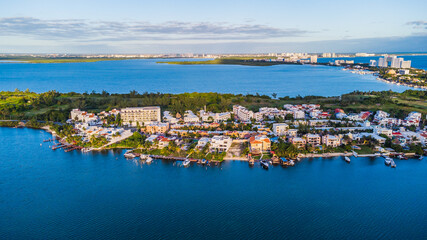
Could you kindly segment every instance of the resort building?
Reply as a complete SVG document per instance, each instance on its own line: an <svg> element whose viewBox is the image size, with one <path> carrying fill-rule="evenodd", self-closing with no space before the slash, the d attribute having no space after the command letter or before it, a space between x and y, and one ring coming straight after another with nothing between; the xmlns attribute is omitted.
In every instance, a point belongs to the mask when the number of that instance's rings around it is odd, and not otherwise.
<svg viewBox="0 0 427 240"><path fill-rule="evenodd" d="M232 139L230 138L232 137L219 135L220 136L216 136L212 137L211 141L210 150L213 151L222 152L226 152L230 147L232 143Z"/></svg>
<svg viewBox="0 0 427 240"><path fill-rule="evenodd" d="M305 135L306 143L311 145L313 146L317 146L321 144L321 137L317 134L307 134Z"/></svg>
<svg viewBox="0 0 427 240"><path fill-rule="evenodd" d="M193 123L200 122L200 120L198 116L194 114L191 110L187 110L184 115L184 122L189 123Z"/></svg>
<svg viewBox="0 0 427 240"><path fill-rule="evenodd" d="M403 125L407 126L411 126L411 125L415 126L419 126L422 115L421 113L417 112L410 112L403 123Z"/></svg>
<svg viewBox="0 0 427 240"><path fill-rule="evenodd" d="M294 111L293 114L294 119L304 119L305 117L305 112L300 110L296 110L298 111Z"/></svg>
<svg viewBox="0 0 427 240"><path fill-rule="evenodd" d="M206 112L204 110L200 110L202 111L199 111L200 116L203 122L220 122L225 121L231 118L231 113L229 112L218 113Z"/></svg>
<svg viewBox="0 0 427 240"><path fill-rule="evenodd" d="M162 134L166 133L169 129L169 123L153 122L149 122L151 123L146 124L144 128L144 130L145 132L154 134L155 133L162 133Z"/></svg>
<svg viewBox="0 0 427 240"><path fill-rule="evenodd" d="M254 115L253 111L250 111L244 107L239 105L234 105L233 108L233 112L235 116L237 116L238 119L242 121L250 121L253 117L254 119Z"/></svg>
<svg viewBox="0 0 427 240"><path fill-rule="evenodd" d="M163 114L163 119L166 123L167 122L171 124L174 124L178 122L178 119L172 116L169 111L164 111Z"/></svg>
<svg viewBox="0 0 427 240"><path fill-rule="evenodd" d="M269 151L271 148L271 142L269 138L263 135L258 135L250 138L249 143L250 141L250 147L251 153L259 153Z"/></svg>
<svg viewBox="0 0 427 240"><path fill-rule="evenodd" d="M327 146L330 147L337 147L341 145L341 142L339 137L334 135L326 135L322 137L322 143Z"/></svg>
<svg viewBox="0 0 427 240"><path fill-rule="evenodd" d="M123 122L123 124L125 124L133 126L137 126L137 122L139 125L143 125L147 123L154 122L160 122L161 120L161 110L159 106L153 106L151 107L137 107L127 108L121 109L121 118Z"/></svg>
<svg viewBox="0 0 427 240"><path fill-rule="evenodd" d="M162 149L168 146L171 140L169 138L165 137L161 137L159 138L158 147L160 149Z"/></svg>
<svg viewBox="0 0 427 240"><path fill-rule="evenodd" d="M289 125L285 123L274 123L273 126L273 133L277 136L287 135L286 134L289 127Z"/></svg>
<svg viewBox="0 0 427 240"><path fill-rule="evenodd" d="M206 137L203 137L199 139L196 147L200 150L204 148L210 141L210 139Z"/></svg>
<svg viewBox="0 0 427 240"><path fill-rule="evenodd" d="M86 111L82 111L78 109L73 109L70 114L71 114L71 120L76 121L78 121L86 123L89 125L95 125L98 123L99 119L94 113L87 113Z"/></svg>
<svg viewBox="0 0 427 240"><path fill-rule="evenodd" d="M304 147L306 144L306 140L302 138L296 137L294 138L292 138L291 142L298 148Z"/></svg>
<svg viewBox="0 0 427 240"><path fill-rule="evenodd" d="M296 129L288 129L286 133L287 136L292 137L296 137L298 132L298 130Z"/></svg>
<svg viewBox="0 0 427 240"><path fill-rule="evenodd" d="M375 127L374 129L374 133L378 135L379 135L383 134L390 138L393 136L393 133L392 129L383 128L379 127Z"/></svg>

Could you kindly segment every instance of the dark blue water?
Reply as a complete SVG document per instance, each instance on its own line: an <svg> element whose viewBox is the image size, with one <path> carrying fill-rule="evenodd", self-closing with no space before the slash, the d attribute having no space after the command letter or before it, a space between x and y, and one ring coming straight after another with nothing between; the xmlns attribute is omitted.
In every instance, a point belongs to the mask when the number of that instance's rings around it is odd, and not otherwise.
<svg viewBox="0 0 427 240"><path fill-rule="evenodd" d="M404 55L400 56L397 56L403 58L406 60L411 60L411 67L421 69L427 69L427 57L426 55L420 56L409 56ZM356 64L357 63L369 63L370 60L377 60L381 57L376 56L374 57L364 57L344 58L319 58L318 61L319 62L325 63L337 60L342 60L340 59L349 60L354 60Z"/></svg>
<svg viewBox="0 0 427 240"><path fill-rule="evenodd" d="M26 63L0 63L0 90L7 90L12 91L17 88L22 90L29 89L36 92L42 92L54 89L61 92L90 92L94 90L98 92L105 90L112 93L127 93L131 90L142 92L180 93L187 92L215 92L226 93L253 94L257 93L270 95L275 92L280 96L314 95L333 96L351 92L355 90L366 91L373 91L390 90L401 92L410 88L395 85L376 80L374 76L352 74L339 68L326 66L294 65L283 65L264 67L225 65L179 65L157 64L155 59L145 60L107 61L91 63L32 64Z"/></svg>
<svg viewBox="0 0 427 240"><path fill-rule="evenodd" d="M219 168L205 168L195 165L188 168L179 168L168 162L156 161L150 165L140 165L112 152L83 154L76 152L67 153L49 150L47 144L38 145L50 135L39 130L0 128L0 239L102 239L106 238L143 239L312 239L425 239L427 232L425 225L427 221L427 161L410 160L397 162L397 169L392 169L384 166L383 159L353 158L351 164L346 164L341 158L304 160L292 168L273 167L268 172L257 167L249 168L245 162L226 162Z"/></svg>

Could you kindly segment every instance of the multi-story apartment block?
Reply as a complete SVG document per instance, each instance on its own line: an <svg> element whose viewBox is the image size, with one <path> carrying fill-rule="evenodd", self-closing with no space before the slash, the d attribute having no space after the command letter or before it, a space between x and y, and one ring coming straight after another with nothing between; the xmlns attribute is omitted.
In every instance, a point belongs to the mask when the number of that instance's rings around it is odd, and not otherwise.
<svg viewBox="0 0 427 240"><path fill-rule="evenodd" d="M152 122L160 122L161 120L161 110L159 106L153 106L151 107L137 107L125 108L121 110L121 118L124 124L135 126L136 126L138 122L140 126L141 125Z"/></svg>

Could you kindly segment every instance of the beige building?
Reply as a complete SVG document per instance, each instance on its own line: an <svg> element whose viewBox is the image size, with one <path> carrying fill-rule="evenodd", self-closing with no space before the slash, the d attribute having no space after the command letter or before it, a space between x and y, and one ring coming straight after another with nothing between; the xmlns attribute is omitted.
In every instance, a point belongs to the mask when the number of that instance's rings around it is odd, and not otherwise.
<svg viewBox="0 0 427 240"><path fill-rule="evenodd" d="M166 133L169 129L169 123L153 122L146 124L144 128L144 132L151 133L151 134L160 133Z"/></svg>
<svg viewBox="0 0 427 240"><path fill-rule="evenodd" d="M291 142L298 148L304 147L306 143L306 140L302 138L296 137L294 138L293 138Z"/></svg>
<svg viewBox="0 0 427 240"><path fill-rule="evenodd" d="M322 140L323 144L329 147L337 147L341 145L341 141L339 137L334 135L326 135L322 137Z"/></svg>
<svg viewBox="0 0 427 240"><path fill-rule="evenodd" d="M321 144L321 137L317 134L307 134L305 135L306 143L311 145L313 146L317 146Z"/></svg>
<svg viewBox="0 0 427 240"><path fill-rule="evenodd" d="M161 120L161 110L159 106L155 106L151 107L139 107L127 108L121 109L121 118L124 124L135 126L139 123L141 125L152 122L160 122Z"/></svg>
<svg viewBox="0 0 427 240"><path fill-rule="evenodd" d="M259 136L254 136L250 138L249 143L250 141L250 147L251 153L259 153L269 151L271 148L271 142L269 138L265 136L261 135L257 135Z"/></svg>

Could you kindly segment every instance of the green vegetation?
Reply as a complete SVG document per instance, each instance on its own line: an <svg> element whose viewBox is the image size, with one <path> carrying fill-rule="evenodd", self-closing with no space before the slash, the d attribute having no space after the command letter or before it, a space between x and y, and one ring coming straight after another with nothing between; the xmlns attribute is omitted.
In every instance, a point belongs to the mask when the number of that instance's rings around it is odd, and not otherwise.
<svg viewBox="0 0 427 240"><path fill-rule="evenodd" d="M389 68L370 67L369 70L372 71L377 71L379 75L381 78L393 83L400 84L407 84L416 87L427 87L427 71L421 69L411 68L409 74L410 75L398 75L394 73L398 73L399 69L393 68L387 67Z"/></svg>
<svg viewBox="0 0 427 240"><path fill-rule="evenodd" d="M0 121L0 127L16 127L20 124L19 123L18 121Z"/></svg>
<svg viewBox="0 0 427 240"><path fill-rule="evenodd" d="M185 110L197 111L206 106L207 110L215 112L230 111L235 103L246 107L251 110L258 111L258 108L265 106L283 108L283 104L320 104L323 109L332 111L336 108L342 108L347 112L372 111L381 110L389 112L392 117L404 118L410 111L417 111L427 115L427 92L410 90L400 93L390 91L374 92L354 92L337 97L320 97L316 96L296 97L282 97L274 99L267 95L251 94L246 95L238 94L200 93L169 94L155 93L140 93L133 91L127 94L110 94L104 91L100 93L60 93L53 91L42 93L35 93L28 90L22 92L17 89L13 92L0 92L0 120L31 120L64 122L68 119L70 111L74 108L95 112L108 111L115 108L150 106L161 106L163 110L168 110L174 113L179 113L183 114Z"/></svg>
<svg viewBox="0 0 427 240"><path fill-rule="evenodd" d="M255 61L252 60L258 58L260 59L269 58L271 57L229 57L227 58L219 58L211 60L201 61L160 61L156 63L160 63L172 64L181 65L194 65L215 64L222 64L235 65L256 66L271 66L281 64L297 64L299 63L279 62Z"/></svg>

